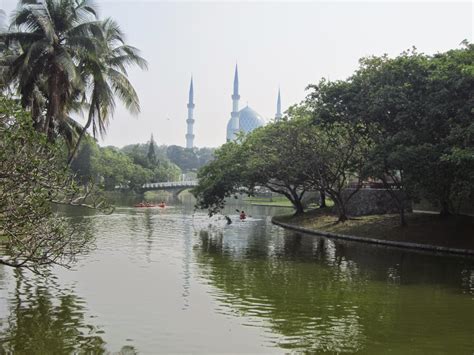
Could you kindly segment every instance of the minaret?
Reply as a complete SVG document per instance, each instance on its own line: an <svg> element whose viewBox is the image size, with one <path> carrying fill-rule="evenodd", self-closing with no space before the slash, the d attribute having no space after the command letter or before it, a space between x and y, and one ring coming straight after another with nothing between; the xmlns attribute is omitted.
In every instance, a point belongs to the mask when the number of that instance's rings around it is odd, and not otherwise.
<svg viewBox="0 0 474 355"><path fill-rule="evenodd" d="M240 97L239 93L238 70L237 65L236 63L235 70L233 88L233 93L232 97L233 107L231 114L231 119L232 125L231 123L232 131L232 136L230 139L234 139L240 128L239 121L239 101ZM229 136L228 139L229 140Z"/></svg>
<svg viewBox="0 0 474 355"><path fill-rule="evenodd" d="M193 126L194 122L193 115L193 110L195 106L193 101L194 97L193 92L193 78L191 77L190 87L189 92L189 98L187 106L188 110L188 117L186 121L187 125L186 144L186 148L193 148L193 139L194 141Z"/></svg>
<svg viewBox="0 0 474 355"><path fill-rule="evenodd" d="M275 116L275 120L276 122L280 121L282 117L281 108L281 100L280 89L278 90L277 107L277 111Z"/></svg>

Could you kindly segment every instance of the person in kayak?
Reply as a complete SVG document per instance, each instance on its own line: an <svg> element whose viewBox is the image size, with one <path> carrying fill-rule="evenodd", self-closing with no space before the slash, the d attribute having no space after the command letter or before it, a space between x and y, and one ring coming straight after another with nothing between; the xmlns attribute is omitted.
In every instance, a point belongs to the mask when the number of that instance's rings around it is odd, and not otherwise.
<svg viewBox="0 0 474 355"><path fill-rule="evenodd" d="M244 220L246 219L246 215L244 211L242 210L240 213L240 217L239 215L240 220Z"/></svg>

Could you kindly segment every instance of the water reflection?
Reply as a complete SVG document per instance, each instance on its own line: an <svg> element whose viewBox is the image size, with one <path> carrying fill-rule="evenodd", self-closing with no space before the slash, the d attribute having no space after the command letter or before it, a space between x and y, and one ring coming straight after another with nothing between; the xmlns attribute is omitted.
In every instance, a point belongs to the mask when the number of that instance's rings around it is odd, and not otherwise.
<svg viewBox="0 0 474 355"><path fill-rule="evenodd" d="M104 342L100 335L102 330L84 320L85 310L83 301L74 294L73 290L60 290L53 277L46 278L26 276L19 270L15 270L15 287L9 299L10 315L2 326L1 335L2 350L8 353L23 353L27 354L40 353L72 353L78 351L96 353L105 353Z"/></svg>
<svg viewBox="0 0 474 355"><path fill-rule="evenodd" d="M72 224L89 227L95 235L95 246L79 257L74 271L54 270L46 280L13 272L0 266L0 353L102 353L122 347L119 353L171 353L276 352L298 351L312 353L328 352L401 353L470 353L474 347L472 315L474 311L474 260L446 257L335 241L286 231L271 224L268 216L283 210L243 205L228 206L226 212L235 222L229 226L223 218L208 218L204 213L194 211L193 201L182 195L182 204L172 202L167 209L131 207L135 201L129 199L110 216L68 213ZM253 217L244 222L239 221L236 209L243 209Z"/></svg>
<svg viewBox="0 0 474 355"><path fill-rule="evenodd" d="M327 239L287 232L267 225L221 233L202 229L196 255L202 277L216 287L213 295L222 305L220 311L226 314L238 314L252 320L250 325L267 327L271 330L270 341L283 348L310 351L353 352L362 350L373 352L391 349L399 351L445 351L451 349L472 351L474 328L471 317L474 311L472 299L462 293L473 293L473 263L467 259L449 258L363 245L335 242Z"/></svg>

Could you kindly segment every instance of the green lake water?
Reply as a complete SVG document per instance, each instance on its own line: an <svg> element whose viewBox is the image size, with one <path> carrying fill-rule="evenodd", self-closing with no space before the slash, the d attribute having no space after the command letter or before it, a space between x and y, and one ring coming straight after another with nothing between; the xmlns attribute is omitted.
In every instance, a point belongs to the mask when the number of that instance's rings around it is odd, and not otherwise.
<svg viewBox="0 0 474 355"><path fill-rule="evenodd" d="M91 229L95 237L89 252L79 256L72 270L55 267L46 278L0 266L0 353L34 354L101 353L139 354L172 353L280 353L296 352L426 354L472 354L474 350L474 260L470 258L445 256L332 240L285 230L270 223L270 215L290 212L286 209L238 205L227 208L234 222L228 226L222 218L208 218L204 212L193 212L192 201L175 202L167 209L118 207L112 215L96 215L86 211L70 213L72 223ZM236 208L244 208L252 217L244 222L239 222Z"/></svg>

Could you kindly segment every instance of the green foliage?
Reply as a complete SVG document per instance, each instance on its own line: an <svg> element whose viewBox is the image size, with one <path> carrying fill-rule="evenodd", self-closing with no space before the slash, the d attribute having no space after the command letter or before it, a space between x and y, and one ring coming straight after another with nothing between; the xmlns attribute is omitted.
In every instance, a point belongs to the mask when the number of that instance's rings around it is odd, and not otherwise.
<svg viewBox="0 0 474 355"><path fill-rule="evenodd" d="M53 208L53 204L61 204L108 209L103 199L90 186L79 188L65 166L59 146L47 142L46 136L38 133L33 129L31 118L13 101L0 96L0 237L7 254L0 256L0 264L16 267L25 267L37 272L41 266L54 264L67 265L73 261L74 257L86 247L90 236L86 233L78 233L63 219L58 217Z"/></svg>
<svg viewBox="0 0 474 355"><path fill-rule="evenodd" d="M151 182L170 181L176 181L180 179L181 170L175 165L165 158L156 158L155 162L150 161L150 145L157 146L154 141L147 144L142 144L130 145L122 149L114 147L109 147L101 148L97 144L91 137L83 141L77 155L71 162L71 168L76 175L78 181L82 183L93 181L101 185L105 190L113 190L117 188L139 190L143 184Z"/></svg>
<svg viewBox="0 0 474 355"><path fill-rule="evenodd" d="M246 166L249 186L264 186L274 192L282 194L288 198L294 206L297 214L303 212L302 198L307 191L313 189L308 183L307 174L311 163L312 149L314 145L315 129L307 120L294 118L294 120L278 122L256 130L243 140L242 145L246 148L247 155L241 158L246 161Z"/></svg>
<svg viewBox="0 0 474 355"><path fill-rule="evenodd" d="M240 191L246 174L245 159L246 155L244 151L244 147L234 142L228 142L215 151L215 159L198 171L199 185L191 191L197 197L197 207L204 209L208 209L210 216L219 212L225 206L225 199Z"/></svg>
<svg viewBox="0 0 474 355"><path fill-rule="evenodd" d="M385 182L387 187L403 188L412 199L425 198L438 205L444 214L456 212L461 204L474 204L474 157L473 150L474 142L472 112L473 103L472 90L474 86L474 46L464 41L463 48L430 56L418 53L414 50L405 52L393 59L386 56L361 59L361 66L349 80L334 82L321 81L318 85L309 86L312 90L305 103L310 107L316 124L340 122L360 127L360 131L374 142L376 148L372 150L371 165L367 172L373 177Z"/></svg>
<svg viewBox="0 0 474 355"><path fill-rule="evenodd" d="M151 138L149 144L147 155L148 163L152 165L157 163L157 159L155 151L155 143L153 137L153 135L151 135Z"/></svg>
<svg viewBox="0 0 474 355"><path fill-rule="evenodd" d="M210 215L218 212L224 205L226 198L238 192L245 192L252 195L257 187L263 187L283 195L292 203L297 215L304 212L302 200L307 191L325 191L336 203L340 211L341 220L345 220L345 205L349 199L342 199L342 192L351 177L359 177L367 157L369 146L368 142L355 132L350 125L334 124L322 127L314 125L309 118L305 107L297 106L290 109L289 114L291 120L277 122L255 130L243 138L241 143L232 142L226 144L215 152L215 159L198 172L199 186L193 190L199 208L208 209Z"/></svg>
<svg viewBox="0 0 474 355"><path fill-rule="evenodd" d="M117 23L111 19L99 20L94 4L89 0L53 0L45 1L33 0L31 1L20 1L17 10L13 13L9 29L0 29L0 43L2 54L0 61L2 80L1 85L9 85L20 97L22 106L30 111L35 129L48 135L48 139L52 141L59 135L65 139L71 151L68 164L72 160L87 129L92 128L93 135L104 133L115 108L116 96L131 113L139 112L139 98L127 77L127 66L136 65L143 69L147 67L146 61L141 58L137 49L124 43L124 35ZM80 127L70 116L70 112L87 110L87 121L84 127Z"/></svg>
<svg viewBox="0 0 474 355"><path fill-rule="evenodd" d="M77 154L70 167L73 172L75 173L76 179L78 182L84 185L93 180L97 173L94 167L94 160L99 154L99 146L95 143L91 137L86 137L82 144L80 149Z"/></svg>
<svg viewBox="0 0 474 355"><path fill-rule="evenodd" d="M206 164L213 159L214 148L195 148L191 149L173 145L167 147L166 152L168 159L181 168L185 172L194 171L200 168Z"/></svg>
<svg viewBox="0 0 474 355"><path fill-rule="evenodd" d="M304 103L290 108L285 121L268 125L241 138L242 144L228 143L216 152L216 159L199 172L200 184L194 191L198 199L198 207L207 208L211 215L222 208L225 198L243 189L251 194L258 185L287 196L299 213L303 211L299 201L307 190L318 190L327 194L334 201L339 213L339 221L347 219L345 205L366 179L375 179L382 182L396 201L404 225L404 207L407 198L415 199L424 198L439 205L444 214L458 211L463 204L474 204L474 123L472 119L474 76L474 45L465 42L463 48L429 56L408 50L392 60L386 56L365 58L360 61L360 67L349 80L332 82L322 80L319 84L310 86L311 91ZM351 181L354 188L349 194L343 194ZM405 191L402 195L395 192L401 189Z"/></svg>

